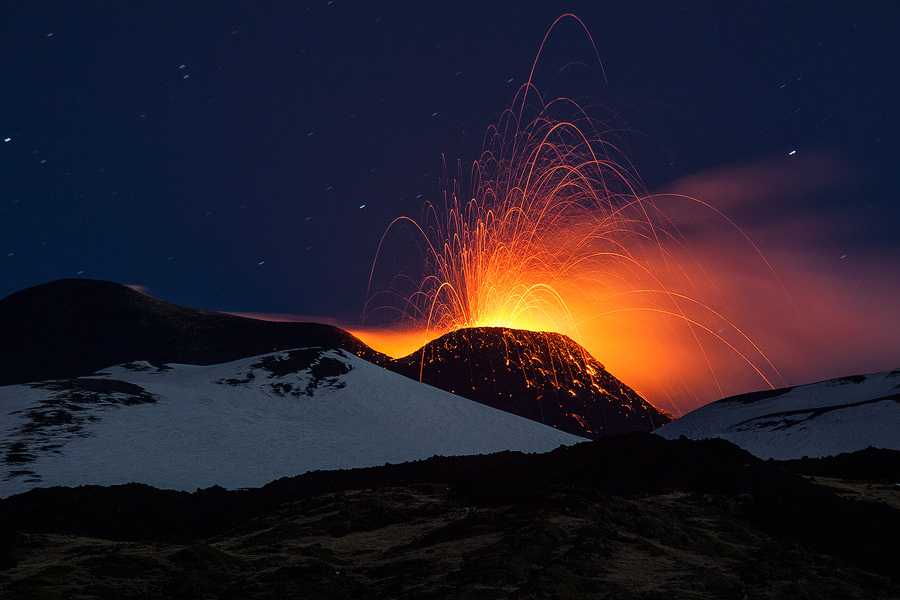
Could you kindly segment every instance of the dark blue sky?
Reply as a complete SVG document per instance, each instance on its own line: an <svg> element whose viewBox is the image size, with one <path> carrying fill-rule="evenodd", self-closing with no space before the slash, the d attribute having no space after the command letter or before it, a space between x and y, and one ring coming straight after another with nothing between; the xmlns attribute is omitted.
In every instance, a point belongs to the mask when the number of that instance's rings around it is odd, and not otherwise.
<svg viewBox="0 0 900 600"><path fill-rule="evenodd" d="M898 248L900 41L896 4L888 2L774 2L318 2L4 2L0 8L0 296L53 279L80 276L146 286L154 296L175 303L216 310L295 313L356 321L362 311L369 271L380 236L395 216L419 217L424 199L438 200L442 152L450 165L475 160L486 127L495 122L524 82L545 32L560 13L576 12L593 35L608 81L604 82L583 33L574 22L563 23L551 36L535 81L540 89L602 104L636 132L629 152L651 190L692 173L815 149L834 151L856 165L852 184L803 199L802 208L815 215L841 214L840 244L873 257ZM555 79L552 73L573 60L587 63ZM751 210L735 215L739 223L756 219Z"/></svg>

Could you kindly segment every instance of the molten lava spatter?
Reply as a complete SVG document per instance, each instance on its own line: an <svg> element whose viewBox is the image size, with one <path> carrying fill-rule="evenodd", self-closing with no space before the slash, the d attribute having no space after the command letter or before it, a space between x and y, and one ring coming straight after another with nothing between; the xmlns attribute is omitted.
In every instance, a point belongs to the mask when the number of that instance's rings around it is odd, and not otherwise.
<svg viewBox="0 0 900 600"><path fill-rule="evenodd" d="M601 364L570 338L556 333L526 331L506 328L467 328L448 333L406 357L392 361L388 368L472 400L546 424L577 435L594 438L609 434L652 430L672 421L671 415L657 409L609 373Z"/></svg>
<svg viewBox="0 0 900 600"><path fill-rule="evenodd" d="M390 284L370 296L366 316L383 311L389 321L415 330L426 339L464 328L497 327L558 332L586 344L606 361L617 361L616 372L646 372L651 380L663 373L679 373L686 380L698 372L722 392L716 372L724 357L764 385L780 382L780 375L759 347L729 317L729 312L704 268L691 253L689 243L661 205L670 203L694 205L727 227L735 227L723 214L704 202L682 196L651 197L625 154L617 147L621 131L590 115L587 109L564 97L546 103L528 79L497 125L488 129L480 159L472 165L469 194L461 191L460 176L451 184L445 174L443 203L427 203L421 221L400 217L389 226L376 254L376 267L389 232L402 227L412 232L422 253L424 270L391 275ZM675 344L658 342L664 336L678 340ZM622 321L628 321L628 332L622 333ZM377 269L373 266L370 289Z"/></svg>

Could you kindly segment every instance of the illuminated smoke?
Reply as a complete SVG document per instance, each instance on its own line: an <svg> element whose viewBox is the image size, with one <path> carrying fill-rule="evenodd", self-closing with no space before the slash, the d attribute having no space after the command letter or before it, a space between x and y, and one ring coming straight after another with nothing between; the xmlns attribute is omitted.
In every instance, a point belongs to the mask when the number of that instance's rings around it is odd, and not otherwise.
<svg viewBox="0 0 900 600"><path fill-rule="evenodd" d="M808 289L795 289L804 276L784 261L785 243L758 248L760 227L740 228L716 206L739 214L749 198L790 197L843 178L838 159L823 156L792 164L790 171L775 164L757 165L745 171L721 170L683 181L660 194L649 194L621 145L619 128L607 124L568 98L544 101L529 80L519 91L511 107L486 134L482 154L472 166L464 189L459 173L452 183L445 171L443 200L427 204L419 221L403 216L392 222L380 244L370 280L366 317L387 315L389 343L362 330L356 332L376 348L398 356L447 331L466 327L497 326L563 333L580 342L615 375L658 406L677 415L709 401L734 393L786 384L774 364L797 364L798 345L816 337L800 333L809 327L804 318L821 318L809 309L827 304L833 286L820 279L824 291L814 299ZM401 230L410 233L422 262L422 271L394 273L388 285L377 288L379 261L385 253L400 251L391 242ZM779 337L770 322L795 337L790 341ZM767 259L770 252L779 260L775 270ZM781 360L769 360L773 347Z"/></svg>

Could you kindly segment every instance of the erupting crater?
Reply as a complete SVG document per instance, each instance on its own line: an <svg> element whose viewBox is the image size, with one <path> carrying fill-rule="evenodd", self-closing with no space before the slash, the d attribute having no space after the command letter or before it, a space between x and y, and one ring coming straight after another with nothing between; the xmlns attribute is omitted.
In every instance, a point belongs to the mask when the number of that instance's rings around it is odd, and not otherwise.
<svg viewBox="0 0 900 600"><path fill-rule="evenodd" d="M412 370L418 362L423 380L451 389L458 386L452 362L472 377L469 394L511 383L489 379L492 362L477 367L466 365L460 354L488 345L476 339L482 334L517 350L505 356L522 362L521 389L533 391L529 400L510 398L508 410L540 420L549 402L563 411L552 424L584 420L586 405L549 401L550 383L566 380L553 395L584 395L593 383L592 369L609 374L582 349L572 350L573 338L610 362L613 370L678 413L680 401L669 391L675 378L689 394L698 379L721 390L720 374L738 371L769 386L782 378L759 346L734 322L715 281L691 251L691 244L671 215L671 204L687 206L735 231L741 244L750 245L766 268L769 264L730 219L706 202L677 194L651 195L621 146L625 127L599 119L597 107L584 106L569 98L544 99L532 82L540 55L539 51L530 75L498 122L486 131L481 154L467 178L460 172L452 182L444 171L442 202L426 202L421 220L400 216L387 227L375 255L363 323L377 321L407 333L420 344L446 333L408 360ZM384 277L379 261L406 231L412 243L394 256L421 258ZM604 418L568 428L593 435L617 428L606 424ZM646 402L630 391L628 417ZM484 327L507 327L531 332L494 334ZM542 343L553 351L536 352Z"/></svg>
<svg viewBox="0 0 900 600"><path fill-rule="evenodd" d="M563 334L496 327L460 328L442 336L406 357L394 360L389 368L412 378L478 402L585 437L594 439L604 435L637 431L650 431L671 421L673 416L656 408L612 375L580 345Z"/></svg>

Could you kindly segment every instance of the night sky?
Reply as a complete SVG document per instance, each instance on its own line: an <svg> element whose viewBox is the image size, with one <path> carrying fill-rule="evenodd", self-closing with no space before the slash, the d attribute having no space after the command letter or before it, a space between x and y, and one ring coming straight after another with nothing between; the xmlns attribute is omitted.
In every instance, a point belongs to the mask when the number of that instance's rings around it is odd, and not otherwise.
<svg viewBox="0 0 900 600"><path fill-rule="evenodd" d="M142 286L154 297L186 306L235 312L307 315L344 324L359 323L377 243L394 217L420 217L424 201L440 199L443 155L452 174L477 158L486 127L496 122L527 78L541 41L557 16L577 13L594 38L603 73L580 25L565 20L552 32L533 80L540 91L602 106L632 131L625 149L649 190L688 192L721 209L754 240L782 280L797 309L784 318L762 303L748 327L771 351L787 384L900 366L898 305L900 257L900 18L894 2L710 2L331 2L2 2L0 15L0 296L57 278L86 277ZM780 349L778 338L791 334L779 322L804 317L804 343ZM720 271L738 278L742 268L731 263Z"/></svg>

